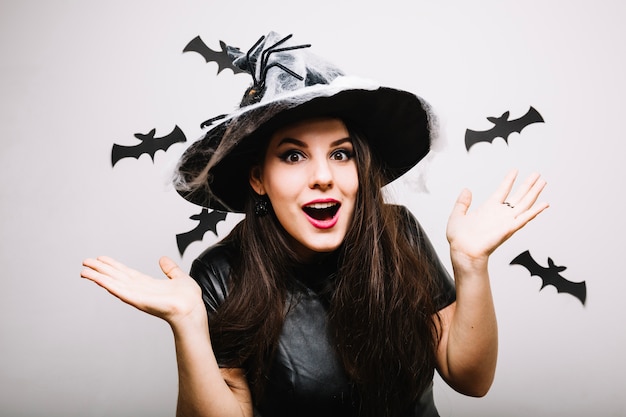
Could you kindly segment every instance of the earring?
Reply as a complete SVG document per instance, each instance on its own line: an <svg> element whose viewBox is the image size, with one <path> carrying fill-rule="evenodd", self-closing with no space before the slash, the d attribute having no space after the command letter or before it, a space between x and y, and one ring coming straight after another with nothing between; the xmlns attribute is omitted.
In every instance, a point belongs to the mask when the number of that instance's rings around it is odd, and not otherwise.
<svg viewBox="0 0 626 417"><path fill-rule="evenodd" d="M269 212L269 200L265 198L262 197L255 202L254 212L256 216L261 217L266 216Z"/></svg>

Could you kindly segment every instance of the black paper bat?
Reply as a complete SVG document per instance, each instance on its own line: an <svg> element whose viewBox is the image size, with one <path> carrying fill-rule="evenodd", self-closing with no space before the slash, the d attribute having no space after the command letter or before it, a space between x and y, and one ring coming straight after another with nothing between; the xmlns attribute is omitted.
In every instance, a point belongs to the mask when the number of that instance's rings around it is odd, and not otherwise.
<svg viewBox="0 0 626 417"><path fill-rule="evenodd" d="M176 125L172 132L166 136L158 138L154 138L156 130L152 129L148 134L137 133L133 135L142 142L140 144L132 146L126 146L114 144L112 148L111 157L113 167L120 159L129 157L137 159L143 154L149 154L153 162L156 151L161 150L166 151L172 144L180 142L185 142L186 138L182 130Z"/></svg>
<svg viewBox="0 0 626 417"><path fill-rule="evenodd" d="M218 64L218 69L217 73L219 74L223 69L228 68L232 70L234 74L246 72L233 64L231 59L226 51L227 46L223 41L219 41L221 49L220 51L213 50L207 46L199 36L197 36L188 43L183 50L183 52L196 52L203 56L207 63L210 62L214 62Z"/></svg>
<svg viewBox="0 0 626 417"><path fill-rule="evenodd" d="M181 256L182 256L187 247L194 241L202 241L204 234L208 231L212 231L217 237L217 223L226 219L227 213L214 210L210 212L204 207L200 213L191 216L190 219L199 221L199 224L192 230L188 232L176 235L177 245Z"/></svg>
<svg viewBox="0 0 626 417"><path fill-rule="evenodd" d="M467 129L465 136L465 144L468 151L472 145L481 142L485 142L492 143L495 138L502 137L508 145L508 136L514 132L520 133L522 129L531 124L536 123L543 123L545 119L531 106L527 113L520 118L512 120L508 120L510 114L508 110L499 117L488 117L487 119L495 125L490 129L485 131L476 131Z"/></svg>
<svg viewBox="0 0 626 417"><path fill-rule="evenodd" d="M516 264L524 266L529 271L531 275L537 276L542 279L542 285L540 290L549 285L554 286L559 293L568 293L579 299L584 306L586 299L586 281L575 283L564 278L559 274L567 268L564 266L556 266L551 258L548 258L548 268L544 267L536 263L528 250L519 255L510 262L511 265Z"/></svg>

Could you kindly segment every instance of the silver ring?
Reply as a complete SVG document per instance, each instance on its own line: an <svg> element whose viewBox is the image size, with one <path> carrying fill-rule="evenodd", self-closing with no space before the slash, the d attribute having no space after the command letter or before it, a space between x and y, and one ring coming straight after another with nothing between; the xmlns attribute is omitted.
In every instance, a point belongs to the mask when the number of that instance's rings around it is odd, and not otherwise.
<svg viewBox="0 0 626 417"><path fill-rule="evenodd" d="M506 201L501 204L508 206L510 208L514 208L514 205L510 204L510 203Z"/></svg>

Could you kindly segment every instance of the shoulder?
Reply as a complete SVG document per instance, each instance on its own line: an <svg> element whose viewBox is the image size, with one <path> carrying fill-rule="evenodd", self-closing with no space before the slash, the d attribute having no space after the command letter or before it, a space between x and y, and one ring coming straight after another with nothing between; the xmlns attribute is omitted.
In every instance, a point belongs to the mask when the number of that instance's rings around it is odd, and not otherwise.
<svg viewBox="0 0 626 417"><path fill-rule="evenodd" d="M230 268L230 266L238 255L238 248L232 241L224 240L213 245L208 248L195 259L192 265L192 272L194 269L201 270L205 269L212 270L220 270Z"/></svg>
<svg viewBox="0 0 626 417"><path fill-rule="evenodd" d="M414 251L423 259L428 263L434 280L435 289L434 296L435 302L438 309L443 308L456 300L456 293L454 281L441 260L426 233L415 216L405 206L395 205L391 205L391 209L395 211L399 219L399 223L402 233L406 233L407 238Z"/></svg>
<svg viewBox="0 0 626 417"><path fill-rule="evenodd" d="M398 220L400 224L404 225L406 227L419 227L419 222L410 210L406 206L394 204L387 204L386 206L393 214Z"/></svg>
<svg viewBox="0 0 626 417"><path fill-rule="evenodd" d="M402 205L393 205L391 204L387 206L395 215L400 232L406 234L410 244L418 249L426 245L427 247L430 243L422 227L417 219L409 209Z"/></svg>
<svg viewBox="0 0 626 417"><path fill-rule="evenodd" d="M217 243L207 249L193 261L190 272L191 276L201 287L205 303L208 310L216 310L218 306L222 304L228 293L232 266L236 261L239 251L239 246L228 240Z"/></svg>

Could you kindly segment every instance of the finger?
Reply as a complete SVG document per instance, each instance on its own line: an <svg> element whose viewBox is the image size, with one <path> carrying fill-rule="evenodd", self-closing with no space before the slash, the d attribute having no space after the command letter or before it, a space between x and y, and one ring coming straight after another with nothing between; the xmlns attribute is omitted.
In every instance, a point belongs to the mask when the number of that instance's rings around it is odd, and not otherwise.
<svg viewBox="0 0 626 417"><path fill-rule="evenodd" d="M516 218L517 222L516 229L518 230L524 226L536 217L542 212L549 207L549 203L545 202L544 203L538 204L520 214Z"/></svg>
<svg viewBox="0 0 626 417"><path fill-rule="evenodd" d="M171 258L164 256L159 259L159 263L160 267L165 274L171 279L176 279L187 275Z"/></svg>
<svg viewBox="0 0 626 417"><path fill-rule="evenodd" d="M454 205L451 215L465 215L469 209L472 201L472 193L467 189L463 189L459 195Z"/></svg>
<svg viewBox="0 0 626 417"><path fill-rule="evenodd" d="M86 268L81 272L81 276L91 280L112 292L112 288L126 281L130 278L140 278L140 273L109 257L104 256L100 256L95 259L89 258L84 260L83 264Z"/></svg>
<svg viewBox="0 0 626 417"><path fill-rule="evenodd" d="M111 265L111 259L106 257L99 257L95 259L89 258L84 260L83 265L96 271L105 274L109 275L113 275L119 272L119 269Z"/></svg>
<svg viewBox="0 0 626 417"><path fill-rule="evenodd" d="M538 200L539 196L547 184L545 180L537 178L533 185L526 192L516 203L516 212L521 213L532 208Z"/></svg>
<svg viewBox="0 0 626 417"><path fill-rule="evenodd" d="M87 259L82 263L85 267L80 274L81 277L87 279L108 290L109 292L114 293L117 291L115 289L118 285L117 280L110 275L99 270L99 267L102 266L102 263L94 259Z"/></svg>
<svg viewBox="0 0 626 417"><path fill-rule="evenodd" d="M92 259L85 259L87 260L83 261L83 266L85 266L85 268L81 271L80 276L87 279L94 281L100 278L100 276L104 276L102 274L92 267L91 265L93 265L96 261Z"/></svg>
<svg viewBox="0 0 626 417"><path fill-rule="evenodd" d="M98 256L97 260L110 267L114 270L121 272L127 275L132 275L137 274L137 271L114 259L110 257L106 256Z"/></svg>
<svg viewBox="0 0 626 417"><path fill-rule="evenodd" d="M101 261L97 259L88 258L83 261L83 265L86 268L81 272L81 276L89 279L93 279L97 278L101 276L109 276L116 271Z"/></svg>
<svg viewBox="0 0 626 417"><path fill-rule="evenodd" d="M525 180L518 188L515 192L508 200L511 204L518 205L523 198L531 191L540 180L540 176L538 173L534 173L529 175Z"/></svg>
<svg viewBox="0 0 626 417"><path fill-rule="evenodd" d="M539 198L539 196L543 191L547 184L545 180L539 179L528 192L521 201L520 201L523 207L526 207L526 209L530 209L537 201Z"/></svg>
<svg viewBox="0 0 626 417"><path fill-rule="evenodd" d="M507 198L507 197L511 191L518 174L518 169L514 169L508 172L503 180L498 187L495 193L493 194L492 199L499 203L503 203Z"/></svg>

